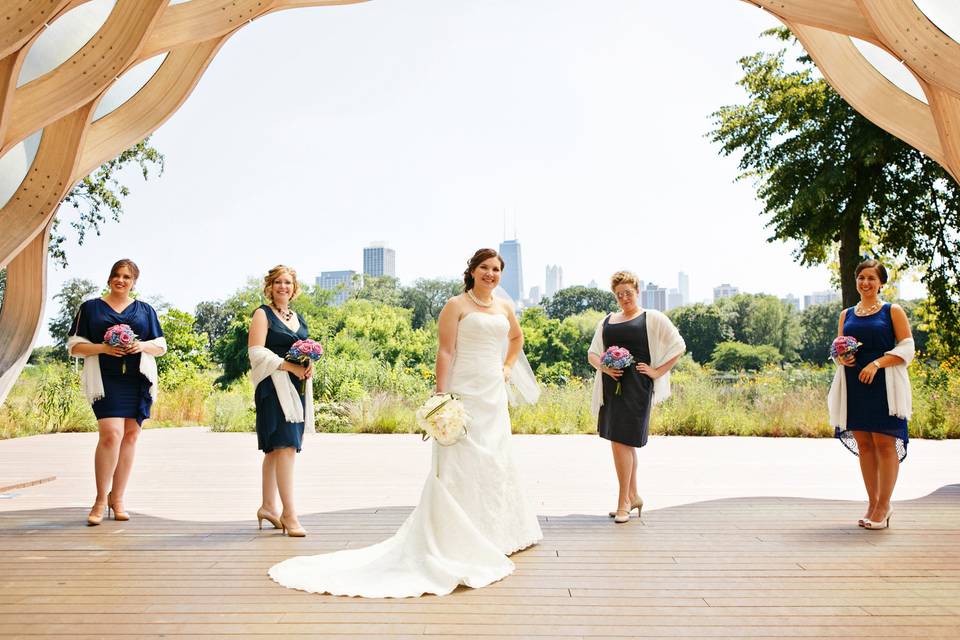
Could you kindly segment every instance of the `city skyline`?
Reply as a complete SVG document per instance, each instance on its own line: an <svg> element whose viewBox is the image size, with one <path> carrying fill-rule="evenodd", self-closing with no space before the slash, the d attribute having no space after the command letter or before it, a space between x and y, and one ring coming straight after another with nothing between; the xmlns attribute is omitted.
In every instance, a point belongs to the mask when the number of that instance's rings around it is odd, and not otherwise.
<svg viewBox="0 0 960 640"><path fill-rule="evenodd" d="M816 290L809 293L790 292L782 296L763 291L749 292L727 282L714 286L712 299L692 300L689 295L690 275L680 270L676 274L677 287L662 287L651 281L639 280L640 306L666 312L695 302L714 303L721 299L742 293L761 295L773 295L800 312L811 306L840 300L840 292L833 289ZM387 242L376 241L363 248L364 271L359 273L353 270L323 271L313 282L323 289L336 292L332 302L338 306L363 285L363 276L391 275L379 272L384 260L383 253L376 254L373 250L390 252L390 264L394 264L396 250L389 248ZM545 276L543 289L539 283L530 286L526 295L515 297L511 289L503 288L517 302L519 307L539 305L542 300L569 286L585 286L603 288L594 280L582 285L575 284L563 285L563 265L547 264L544 271ZM499 249L502 256L504 251L510 254L510 260L517 263L519 274L513 283L508 283L509 287L522 286L522 252L519 238L501 241ZM418 279L430 276L416 276L408 281L397 279L400 285L412 285ZM453 280L458 280L460 276L448 276Z"/></svg>
<svg viewBox="0 0 960 640"><path fill-rule="evenodd" d="M671 5L611 0L599 8L589 2L410 0L404 3L376 2L269 14L236 33L226 42L184 105L151 136L151 144L166 156L164 173L144 183L135 170L119 176L130 189L120 224L109 222L78 247L63 208L69 268L50 266L43 326L59 311L56 296L65 281L78 276L101 284L115 259L128 256L142 268L137 290L189 311L200 301L223 299L276 264L289 264L312 279L325 270L362 269L355 256L375 232L403 256L395 275L405 283L420 277L458 277L466 260L479 246L498 246L506 210L521 221L524 280L543 277L547 265L562 265L564 283L607 283L610 274L625 267L656 283L673 282L679 267L690 276L690 301L709 299L717 277L780 297L829 288L829 269L795 264L793 243L771 242L753 184L736 180L738 166L706 138L712 112L743 100L740 57L783 46L758 34L779 24L772 16L744 3L700 3L696 22L679 18ZM205 260L170 260L171 253ZM670 64L653 64L668 51ZM923 289L903 287L906 298Z"/></svg>

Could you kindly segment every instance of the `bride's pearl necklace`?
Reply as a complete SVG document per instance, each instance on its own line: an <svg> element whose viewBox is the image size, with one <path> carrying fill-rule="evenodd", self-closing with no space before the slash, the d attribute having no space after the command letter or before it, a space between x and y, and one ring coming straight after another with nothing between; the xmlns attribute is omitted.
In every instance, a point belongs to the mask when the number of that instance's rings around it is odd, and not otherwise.
<svg viewBox="0 0 960 640"><path fill-rule="evenodd" d="M874 313L881 308L884 303L881 299L877 299L877 301L873 304L868 307L863 307L862 302L858 302L854 309L855 315L862 316L870 315Z"/></svg>
<svg viewBox="0 0 960 640"><path fill-rule="evenodd" d="M482 301L474 294L472 289L468 289L466 292L469 298L477 305L484 308L488 308L492 307L494 302L492 296L489 301Z"/></svg>

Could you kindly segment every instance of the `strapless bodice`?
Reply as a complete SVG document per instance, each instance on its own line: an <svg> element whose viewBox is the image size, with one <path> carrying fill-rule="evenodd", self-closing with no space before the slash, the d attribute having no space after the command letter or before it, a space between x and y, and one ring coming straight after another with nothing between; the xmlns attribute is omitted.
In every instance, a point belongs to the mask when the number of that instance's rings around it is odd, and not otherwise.
<svg viewBox="0 0 960 640"><path fill-rule="evenodd" d="M509 322L506 317L501 314L492 314L481 312L472 312L463 317L459 322L457 336L456 353L458 358L502 358L503 350L509 329Z"/></svg>

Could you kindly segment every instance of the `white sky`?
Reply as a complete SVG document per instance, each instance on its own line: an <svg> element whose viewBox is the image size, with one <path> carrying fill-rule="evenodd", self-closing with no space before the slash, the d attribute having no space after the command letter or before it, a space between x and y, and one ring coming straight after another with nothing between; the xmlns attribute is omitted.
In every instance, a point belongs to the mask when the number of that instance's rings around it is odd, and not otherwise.
<svg viewBox="0 0 960 640"><path fill-rule="evenodd" d="M53 296L68 277L84 277L101 283L115 258L130 257L142 268L139 289L189 311L201 300L220 299L278 262L290 264L310 283L323 270L362 269L362 247L381 239L397 251L397 274L404 283L419 277L457 277L474 248L497 245L516 225L523 252L525 286L543 285L545 264L562 265L565 285L604 282L611 272L625 267L662 286L677 287L677 271L689 273L692 300L710 299L713 287L727 281L748 292L802 295L830 287L826 268L804 269L792 262L789 245L770 242L750 183L734 183L737 166L706 139L711 111L743 99L737 58L758 51L760 31L780 24L760 10L733 0L698 0L681 4L609 0L376 0L366 4L278 12L247 25L225 44L186 103L154 135L152 143L167 156L167 172L145 183L132 175L123 219L81 247L69 246L70 267L65 271L51 265L47 317L57 312ZM919 295L919 287L906 285L906 295Z"/></svg>

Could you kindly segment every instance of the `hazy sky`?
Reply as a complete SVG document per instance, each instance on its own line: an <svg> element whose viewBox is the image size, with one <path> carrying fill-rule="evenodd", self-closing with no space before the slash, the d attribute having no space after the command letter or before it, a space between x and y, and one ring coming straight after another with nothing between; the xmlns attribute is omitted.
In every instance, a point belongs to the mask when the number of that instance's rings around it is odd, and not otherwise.
<svg viewBox="0 0 960 640"><path fill-rule="evenodd" d="M70 268L50 267L50 296L71 276L102 282L115 258L130 257L142 267L139 289L189 311L200 300L220 299L278 262L290 264L310 283L323 270L362 269L362 248L372 241L386 241L397 253L397 274L404 283L419 277L457 277L473 249L498 243L516 232L522 244L525 286L543 285L545 264L561 264L566 284L604 283L611 272L625 267L662 286L676 287L678 270L689 274L692 299L710 299L713 287L727 281L746 291L800 296L830 287L826 268L804 269L792 262L790 245L770 242L751 183L734 183L737 161L721 157L705 137L714 109L743 99L736 60L761 48L760 31L779 24L765 12L734 0L698 0L681 4L612 0L376 0L365 4L283 11L248 24L227 42L182 108L151 139L167 158L166 173L147 182L131 176L122 224L112 224L82 247L69 246ZM56 312L56 303L48 299L47 316Z"/></svg>

